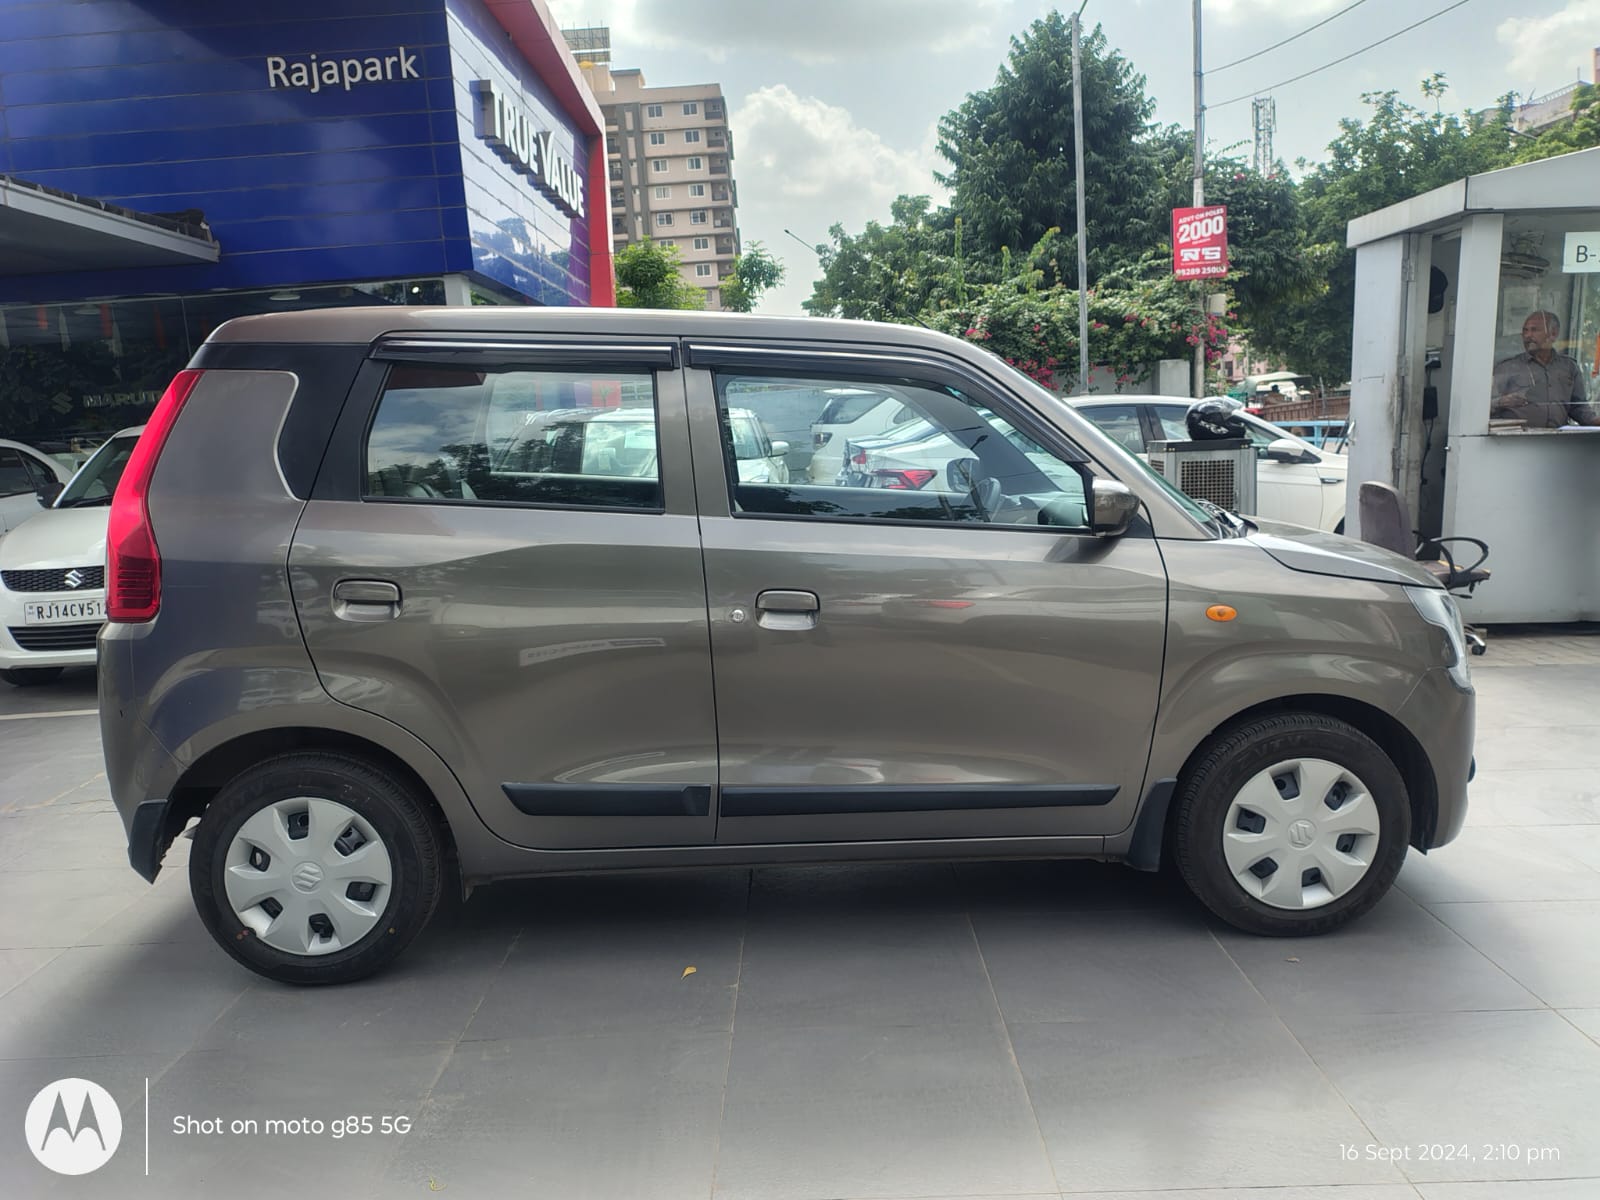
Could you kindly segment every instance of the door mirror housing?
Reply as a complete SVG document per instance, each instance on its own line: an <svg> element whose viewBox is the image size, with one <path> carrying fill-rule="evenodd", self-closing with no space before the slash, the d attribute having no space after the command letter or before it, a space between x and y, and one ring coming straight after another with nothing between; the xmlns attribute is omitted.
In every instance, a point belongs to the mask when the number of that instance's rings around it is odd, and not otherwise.
<svg viewBox="0 0 1600 1200"><path fill-rule="evenodd" d="M1113 480L1096 478L1092 485L1090 522L1092 531L1096 537L1113 538L1123 535L1141 506L1137 496L1123 484Z"/></svg>
<svg viewBox="0 0 1600 1200"><path fill-rule="evenodd" d="M790 451L790 442L782 440L776 440L771 443L770 450L770 456L775 457L782 457L787 455Z"/></svg>
<svg viewBox="0 0 1600 1200"><path fill-rule="evenodd" d="M946 467L946 476L947 486L950 491L968 495L974 491L981 476L981 465L976 457L964 457L950 460Z"/></svg>
<svg viewBox="0 0 1600 1200"><path fill-rule="evenodd" d="M1319 461L1316 454L1289 439L1277 439L1266 446L1266 457L1272 461L1293 464L1299 464Z"/></svg>

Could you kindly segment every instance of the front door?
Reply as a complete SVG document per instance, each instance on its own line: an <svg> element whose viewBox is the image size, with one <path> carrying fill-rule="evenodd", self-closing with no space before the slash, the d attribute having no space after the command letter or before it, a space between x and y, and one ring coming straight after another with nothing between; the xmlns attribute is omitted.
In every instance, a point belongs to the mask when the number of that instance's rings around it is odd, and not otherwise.
<svg viewBox="0 0 1600 1200"><path fill-rule="evenodd" d="M335 699L386 718L412 732L445 760L490 828L513 844L549 849L703 844L712 841L715 737L704 586L681 379L672 345L473 344L459 337L388 344L361 374L291 548L290 571L298 613L321 681Z"/></svg>
<svg viewBox="0 0 1600 1200"><path fill-rule="evenodd" d="M1160 555L1147 527L1108 541L1088 533L1085 496L1095 466L1057 432L1010 397L941 360L877 365L870 354L783 353L695 344L687 373L710 613L721 764L719 843L816 842L1108 834L1127 827L1136 808L1149 749L1163 657L1166 587ZM892 394L945 435L876 445L860 486L819 485L802 465L786 484L742 482L728 416L785 411L794 395L824 396L840 389L872 389Z"/></svg>

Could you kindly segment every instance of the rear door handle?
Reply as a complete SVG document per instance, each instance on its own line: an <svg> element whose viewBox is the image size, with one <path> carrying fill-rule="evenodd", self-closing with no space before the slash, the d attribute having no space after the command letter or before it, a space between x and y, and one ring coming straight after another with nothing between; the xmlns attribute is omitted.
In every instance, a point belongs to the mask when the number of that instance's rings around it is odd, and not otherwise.
<svg viewBox="0 0 1600 1200"><path fill-rule="evenodd" d="M399 586L389 581L373 580L340 580L333 587L332 594L335 617L356 622L373 622L391 619L398 616L401 608L401 592Z"/></svg>
<svg viewBox="0 0 1600 1200"><path fill-rule="evenodd" d="M758 624L766 629L797 631L812 629L816 626L820 605L819 597L812 592L801 590L777 589L764 591L757 596Z"/></svg>

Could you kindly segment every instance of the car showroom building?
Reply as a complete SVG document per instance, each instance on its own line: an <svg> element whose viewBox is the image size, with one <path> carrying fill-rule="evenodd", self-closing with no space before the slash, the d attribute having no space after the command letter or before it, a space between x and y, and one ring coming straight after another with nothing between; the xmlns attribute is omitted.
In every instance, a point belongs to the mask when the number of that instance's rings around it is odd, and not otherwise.
<svg viewBox="0 0 1600 1200"><path fill-rule="evenodd" d="M0 436L81 452L118 428L141 423L171 377L212 329L236 315L335 305L438 304L610 305L613 295L603 118L543 0L282 0L267 6L195 5L173 0L0 0Z"/></svg>

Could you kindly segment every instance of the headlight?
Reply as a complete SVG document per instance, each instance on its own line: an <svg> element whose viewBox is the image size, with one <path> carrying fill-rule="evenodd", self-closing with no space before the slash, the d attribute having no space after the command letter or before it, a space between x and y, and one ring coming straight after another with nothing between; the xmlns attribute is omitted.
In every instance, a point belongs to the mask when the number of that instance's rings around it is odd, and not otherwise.
<svg viewBox="0 0 1600 1200"><path fill-rule="evenodd" d="M1458 607L1453 597L1442 589L1407 587L1406 591L1421 616L1427 621L1445 631L1452 662L1441 664L1448 668L1452 680L1464 690L1471 688L1468 654Z"/></svg>

